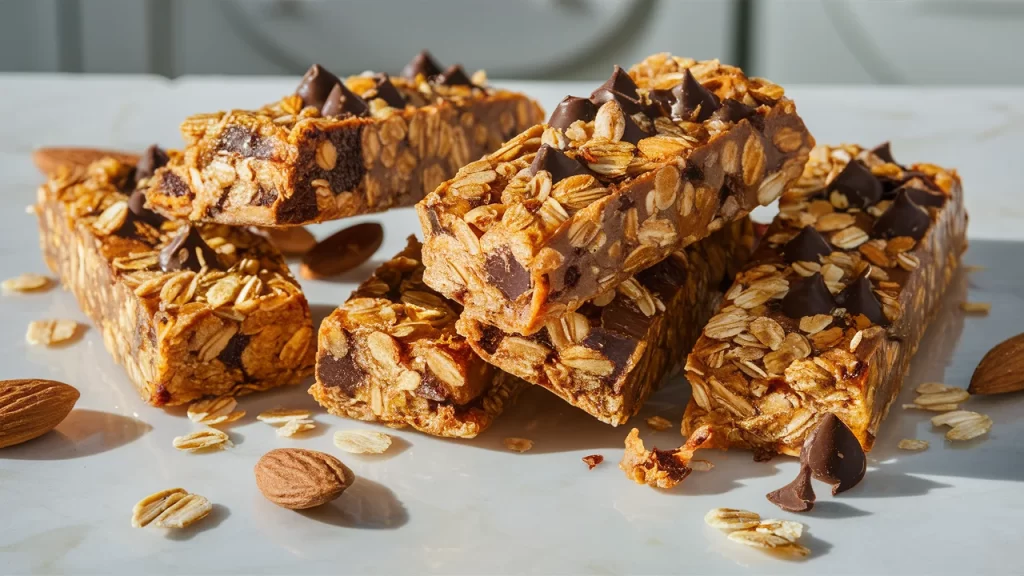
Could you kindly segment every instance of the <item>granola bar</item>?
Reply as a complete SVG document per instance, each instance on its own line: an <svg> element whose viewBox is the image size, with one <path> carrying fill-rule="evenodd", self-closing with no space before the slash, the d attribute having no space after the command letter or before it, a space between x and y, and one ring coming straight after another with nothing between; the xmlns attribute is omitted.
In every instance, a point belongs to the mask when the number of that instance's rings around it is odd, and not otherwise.
<svg viewBox="0 0 1024 576"><path fill-rule="evenodd" d="M663 54L650 57L627 73L620 68L587 99L568 96L555 110L547 123L530 127L495 152L462 168L453 180L444 183L417 205L425 240L426 284L464 305L467 316L509 332L531 335L550 321L613 289L631 276L748 213L755 205L772 203L801 172L814 141L781 88L764 80L747 78L739 69L712 61L699 62Z"/></svg>
<svg viewBox="0 0 1024 576"><path fill-rule="evenodd" d="M445 299L422 284L421 244L411 236L405 249L383 265L353 293L352 297L323 321L320 329L315 382L309 393L333 414L369 421L379 421L391 427L411 426L423 432L438 436L472 438L489 426L525 385L522 381L489 365L473 352L466 340L456 333L455 324L461 310L458 304Z"/></svg>
<svg viewBox="0 0 1024 576"><path fill-rule="evenodd" d="M168 220L144 208L140 190L133 191L136 183L141 187L167 156L153 147L136 167L109 157L78 168L64 167L39 189L36 210L40 226L42 250L49 267L56 271L102 334L106 348L123 367L144 400L155 406L183 404L203 396L235 394L299 382L312 372L314 357L311 317L307 302L280 254L263 237L245 229L216 224L195 226Z"/></svg>
<svg viewBox="0 0 1024 576"><path fill-rule="evenodd" d="M674 253L667 259L625 281L603 298L591 302L548 322L545 328L529 336L509 334L466 316L456 325L478 354L501 369L547 389L605 423L616 425L624 423L637 412L668 371L677 366L699 336L703 325L714 314L722 295L722 286L728 284L750 254L754 241L753 228L748 217L730 223L707 238Z"/></svg>
<svg viewBox="0 0 1024 576"><path fill-rule="evenodd" d="M183 157L158 173L147 193L149 205L166 216L239 225L280 226L306 224L412 205L467 163L499 147L504 140L542 119L542 109L525 95L484 86L482 75L470 79L457 64L443 71L424 53L417 57L400 78L368 73L343 80L316 64L306 74L295 93L257 110L236 110L191 116L180 127L187 146Z"/></svg>
<svg viewBox="0 0 1024 576"><path fill-rule="evenodd" d="M966 249L966 217L960 180L956 172L929 164L899 165L885 145L871 150L849 146L815 148L799 183L782 197L779 213L751 261L726 294L721 310L708 324L687 361L686 373L694 391L684 417L684 432L711 424L720 445L752 448L761 453L798 455L807 435L827 413L834 413L851 429L866 450L871 448L881 422L898 393L914 352Z"/></svg>

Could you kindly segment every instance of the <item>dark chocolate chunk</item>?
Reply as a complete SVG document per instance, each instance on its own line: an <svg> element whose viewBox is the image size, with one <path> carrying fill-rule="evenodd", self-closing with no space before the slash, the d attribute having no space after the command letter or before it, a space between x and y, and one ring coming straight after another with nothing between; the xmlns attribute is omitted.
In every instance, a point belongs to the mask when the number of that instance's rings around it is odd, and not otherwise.
<svg viewBox="0 0 1024 576"><path fill-rule="evenodd" d="M913 187L912 183L907 183L896 191L897 196L903 190L916 205L923 207L941 207L946 203L946 195L934 193L924 189Z"/></svg>
<svg viewBox="0 0 1024 576"><path fill-rule="evenodd" d="M455 64L447 69L441 74L436 77L434 81L439 84L447 86L475 86L472 82L461 65Z"/></svg>
<svg viewBox="0 0 1024 576"><path fill-rule="evenodd" d="M484 324L480 324L481 335L478 343L482 349L488 353L493 355L506 335L499 328Z"/></svg>
<svg viewBox="0 0 1024 576"><path fill-rule="evenodd" d="M616 296L608 305L601 308L601 324L604 329L616 332L639 340L646 336L647 331L651 324L651 319L646 316L635 306L628 299Z"/></svg>
<svg viewBox="0 0 1024 576"><path fill-rule="evenodd" d="M242 360L242 356L251 339L251 336L238 332L230 338L226 346L217 357L227 367L245 370Z"/></svg>
<svg viewBox="0 0 1024 576"><path fill-rule="evenodd" d="M486 254L485 267L489 282L495 285L509 300L513 301L531 288L531 280L529 272L519 263L511 253L506 250L501 250Z"/></svg>
<svg viewBox="0 0 1024 576"><path fill-rule="evenodd" d="M210 268L219 268L220 264L216 253L202 238L197 229L190 224L186 224L165 248L161 250L159 256L159 263L162 270L166 272L185 270L199 271L204 265Z"/></svg>
<svg viewBox="0 0 1024 576"><path fill-rule="evenodd" d="M684 73L684 78L682 82L671 90L676 100L672 107L672 115L677 118L698 122L702 122L710 117L720 106L718 97L698 82L688 68Z"/></svg>
<svg viewBox="0 0 1024 576"><path fill-rule="evenodd" d="M423 50L412 59L402 70L402 76L413 81L417 75L421 74L428 79L442 73L440 66L428 51Z"/></svg>
<svg viewBox="0 0 1024 576"><path fill-rule="evenodd" d="M652 118L661 117L667 117L671 115L672 107L676 99L671 89L654 89L649 91L648 96L650 103L645 113Z"/></svg>
<svg viewBox="0 0 1024 576"><path fill-rule="evenodd" d="M625 127L621 141L629 142L635 145L639 142L639 140L653 136L653 134L642 129L629 115L624 115Z"/></svg>
<svg viewBox="0 0 1024 576"><path fill-rule="evenodd" d="M781 309L788 317L796 319L817 314L829 314L835 306L835 301L819 271L792 286L781 302Z"/></svg>
<svg viewBox="0 0 1024 576"><path fill-rule="evenodd" d="M628 116L643 111L644 108L640 101L620 92L605 88L601 88L592 92L591 99L595 105L599 107L610 100L616 101L624 114Z"/></svg>
<svg viewBox="0 0 1024 576"><path fill-rule="evenodd" d="M331 90L321 110L321 114L325 117L336 117L345 114L350 114L354 116L364 116L369 114L369 107L365 101L345 87L344 84L339 82Z"/></svg>
<svg viewBox="0 0 1024 576"><path fill-rule="evenodd" d="M891 152L891 145L889 141L886 141L870 151L871 153L885 162L899 165L894 159Z"/></svg>
<svg viewBox="0 0 1024 576"><path fill-rule="evenodd" d="M237 125L230 125L221 135L216 145L217 150L237 153L244 157L248 157L266 160L273 158L275 149L273 139L263 137L246 127Z"/></svg>
<svg viewBox="0 0 1024 576"><path fill-rule="evenodd" d="M736 123L756 115L756 108L747 105L737 100L728 98L721 102L721 107L714 114L715 117L723 121Z"/></svg>
<svg viewBox="0 0 1024 576"><path fill-rule="evenodd" d="M809 224L803 228L798 234L783 246L782 254L787 264L799 261L807 261L819 263L819 257L830 254L832 250L827 240Z"/></svg>
<svg viewBox="0 0 1024 576"><path fill-rule="evenodd" d="M551 175L553 184L573 175L591 174L587 167L575 159L570 157L561 151L548 145L542 145L536 154L535 158L530 166L530 173L534 175L541 170L547 170Z"/></svg>
<svg viewBox="0 0 1024 576"><path fill-rule="evenodd" d="M192 192L189 186L178 176L170 171L165 171L162 175L161 189L164 194L173 197L178 197L191 196Z"/></svg>
<svg viewBox="0 0 1024 576"><path fill-rule="evenodd" d="M886 211L875 221L872 231L872 235L879 238L891 238L901 236L907 236L919 240L923 237L931 224L931 218L927 212L912 200L906 190L900 190L897 194L895 199Z"/></svg>
<svg viewBox="0 0 1024 576"><path fill-rule="evenodd" d="M613 371L604 377L605 382L614 381L628 364L630 358L636 350L638 343L637 338L602 328L593 328L583 341L582 345L593 350L600 351L613 365ZM622 388L618 388L614 391L619 392Z"/></svg>
<svg viewBox="0 0 1024 576"><path fill-rule="evenodd" d="M131 215L155 227L159 227L165 219L159 214L145 207L145 202L146 198L142 188L138 188L133 190L129 198L128 203L129 210Z"/></svg>
<svg viewBox="0 0 1024 576"><path fill-rule="evenodd" d="M858 484L866 472L866 459L865 454L857 438L841 419L829 412L808 436L801 450L801 462L809 468L814 478L832 485L833 495L846 491Z"/></svg>
<svg viewBox="0 0 1024 576"><path fill-rule="evenodd" d="M380 74L377 76L376 97L382 99L391 107L401 109L405 107L406 103L406 99L397 89L386 74Z"/></svg>
<svg viewBox="0 0 1024 576"><path fill-rule="evenodd" d="M322 355L316 362L316 378L324 387L337 387L350 396L354 395L366 375L365 371L357 365L354 359L355 354L351 352L341 359L329 354Z"/></svg>
<svg viewBox="0 0 1024 576"><path fill-rule="evenodd" d="M166 165L169 161L169 157L166 151L155 145L151 145L145 151L139 160L135 168L134 179L135 184L142 180L152 177L156 170Z"/></svg>
<svg viewBox="0 0 1024 576"><path fill-rule="evenodd" d="M615 64L613 72L609 79L595 90L595 93L602 90L607 90L619 93L635 101L639 101L638 87L626 71L619 66Z"/></svg>
<svg viewBox="0 0 1024 576"><path fill-rule="evenodd" d="M866 274L861 274L838 294L836 298L838 305L846 309L850 315L864 314L873 324L884 326L889 323L879 302L874 293L872 283Z"/></svg>
<svg viewBox="0 0 1024 576"><path fill-rule="evenodd" d="M314 64L305 74L296 90L296 94L300 96L304 105L322 109L334 87L343 83L339 78L318 64Z"/></svg>
<svg viewBox="0 0 1024 576"><path fill-rule="evenodd" d="M845 195L851 207L866 208L876 203L881 199L883 192L882 184L870 171L864 164L856 160L851 160L828 186L827 192L837 191Z"/></svg>
<svg viewBox="0 0 1024 576"><path fill-rule="evenodd" d="M426 371L421 375L421 382L414 392L418 396L437 402L443 402L448 399L447 388L433 373Z"/></svg>
<svg viewBox="0 0 1024 576"><path fill-rule="evenodd" d="M575 287L581 277L581 274L578 266L573 265L567 268L563 278L563 289L570 289Z"/></svg>
<svg viewBox="0 0 1024 576"><path fill-rule="evenodd" d="M572 96L567 96L558 104L548 120L548 124L553 127L564 130L577 120L588 122L595 119L597 108L591 100L584 98Z"/></svg>
<svg viewBox="0 0 1024 576"><path fill-rule="evenodd" d="M793 481L781 488L767 494L767 499L783 510L791 512L805 512L812 509L816 499L811 482L811 469L807 464L802 463L797 477Z"/></svg>

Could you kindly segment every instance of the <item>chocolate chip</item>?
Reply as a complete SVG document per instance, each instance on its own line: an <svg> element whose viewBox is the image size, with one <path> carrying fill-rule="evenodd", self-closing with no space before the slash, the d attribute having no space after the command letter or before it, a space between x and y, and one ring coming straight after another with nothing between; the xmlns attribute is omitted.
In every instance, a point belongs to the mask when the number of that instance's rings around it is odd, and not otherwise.
<svg viewBox="0 0 1024 576"><path fill-rule="evenodd" d="M851 207L866 208L878 202L882 198L883 188L881 183L864 164L856 160L851 160L828 186L827 192L837 191L845 195Z"/></svg>
<svg viewBox="0 0 1024 576"><path fill-rule="evenodd" d="M835 301L820 272L816 272L811 276L806 278L792 286L781 302L781 309L788 317L796 319L817 314L830 314L835 305Z"/></svg>
<svg viewBox="0 0 1024 576"><path fill-rule="evenodd" d="M756 108L747 105L737 100L728 98L721 102L721 107L714 114L715 117L723 121L736 123L756 115Z"/></svg>
<svg viewBox="0 0 1024 576"><path fill-rule="evenodd" d="M451 66L434 79L436 83L447 86L474 86L472 82L465 72L461 65L456 64Z"/></svg>
<svg viewBox="0 0 1024 576"><path fill-rule="evenodd" d="M421 382L414 392L418 396L437 402L443 402L448 400L447 387L441 382L431 372L427 371L421 375Z"/></svg>
<svg viewBox="0 0 1024 576"><path fill-rule="evenodd" d="M229 368L241 369L244 370L242 356L251 339L251 336L238 332L230 338L226 346L217 357L223 364Z"/></svg>
<svg viewBox="0 0 1024 576"><path fill-rule="evenodd" d="M874 293L872 284L866 274L861 274L838 294L836 298L838 305L846 309L850 315L864 314L873 324L884 326L889 323L879 302Z"/></svg>
<svg viewBox="0 0 1024 576"><path fill-rule="evenodd" d="M480 325L481 335L477 344L488 354L493 355L504 338L505 334L499 328L481 323Z"/></svg>
<svg viewBox="0 0 1024 576"><path fill-rule="evenodd" d="M509 300L513 301L531 288L531 280L529 272L519 263L508 250L498 250L487 254L485 261L485 267L489 281L497 287Z"/></svg>
<svg viewBox="0 0 1024 576"><path fill-rule="evenodd" d="M619 93L635 101L639 101L640 97L638 91L638 87L626 71L619 66L615 64L613 72L607 81L596 89L595 92L602 90L607 90Z"/></svg>
<svg viewBox="0 0 1024 576"><path fill-rule="evenodd" d="M326 387L338 387L348 395L353 396L366 376L365 371L357 365L354 359L354 353L350 353L344 357L338 358L329 354L324 354L316 361L316 380Z"/></svg>
<svg viewBox="0 0 1024 576"><path fill-rule="evenodd" d="M247 158L254 158L267 160L272 158L275 150L274 139L264 137L244 126L238 125L231 125L221 134L216 145L219 151L233 152Z"/></svg>
<svg viewBox="0 0 1024 576"><path fill-rule="evenodd" d="M629 142L635 145L642 139L652 136L653 134L642 129L629 115L624 115L625 127L621 141Z"/></svg>
<svg viewBox="0 0 1024 576"><path fill-rule="evenodd" d="M162 173L161 191L165 194L172 197L183 197L192 195L191 188L177 175L170 171L166 171Z"/></svg>
<svg viewBox="0 0 1024 576"><path fill-rule="evenodd" d="M801 462L809 468L814 478L832 485L832 493L835 495L850 489L860 482L866 472L866 459L865 454L857 438L841 419L829 412L808 436L801 450Z"/></svg>
<svg viewBox="0 0 1024 576"><path fill-rule="evenodd" d="M407 79L414 80L418 74L422 74L427 79L442 73L440 66L428 51L423 50L412 59L403 69L401 75Z"/></svg>
<svg viewBox="0 0 1024 576"><path fill-rule="evenodd" d="M830 254L832 250L826 239L809 224L803 228L798 234L783 246L782 254L786 263L793 263L799 261L807 261L819 263L819 257Z"/></svg>
<svg viewBox="0 0 1024 576"><path fill-rule="evenodd" d="M930 191L914 187L911 183L907 183L895 192L898 195L900 191L904 191L915 204L922 207L941 207L945 204L947 197L942 194L937 194Z"/></svg>
<svg viewBox="0 0 1024 576"><path fill-rule="evenodd" d="M202 238L197 229L190 224L185 224L168 245L161 250L159 256L159 263L162 270L166 272L185 270L199 271L205 265L210 268L220 268L220 263L216 253ZM202 262L199 255L202 254Z"/></svg>
<svg viewBox="0 0 1024 576"><path fill-rule="evenodd" d="M339 82L331 90L321 110L322 117L337 117L347 113L357 117L364 116L369 114L369 108L367 102L349 90L344 84Z"/></svg>
<svg viewBox="0 0 1024 576"><path fill-rule="evenodd" d="M563 289L570 289L576 286L581 276L578 266L571 266L567 268L563 278Z"/></svg>
<svg viewBox="0 0 1024 576"><path fill-rule="evenodd" d="M534 175L541 170L547 170L551 175L553 184L573 175L592 174L582 163L551 146L546 144L541 146L530 166L530 173Z"/></svg>
<svg viewBox="0 0 1024 576"><path fill-rule="evenodd" d="M931 218L927 212L912 200L906 190L900 190L897 194L895 199L889 207L875 222L872 229L872 235L881 238L891 238L901 236L908 236L918 240L922 238L931 224Z"/></svg>
<svg viewBox="0 0 1024 576"><path fill-rule="evenodd" d="M134 183L137 185L139 181L152 177L156 170L166 165L169 161L169 157L166 151L155 145L151 145L145 151L139 160L136 166L134 176Z"/></svg>
<svg viewBox="0 0 1024 576"><path fill-rule="evenodd" d="M719 109L720 105L717 96L708 90L695 79L688 68L684 73L683 81L671 90L676 100L672 107L672 113L673 117L691 121L702 122L711 117L713 113Z"/></svg>
<svg viewBox="0 0 1024 576"><path fill-rule="evenodd" d="M622 370L629 364L630 358L637 349L638 339L618 332L600 328L593 328L581 344L585 347L599 351L615 366L612 372L603 379L607 382L611 382L617 379Z"/></svg>
<svg viewBox="0 0 1024 576"><path fill-rule="evenodd" d="M300 96L304 106L311 106L320 109L324 106L333 88L343 83L339 78L318 64L314 64L305 74L296 90L296 94Z"/></svg>
<svg viewBox="0 0 1024 576"><path fill-rule="evenodd" d="M871 153L885 162L899 165L894 159L892 155L890 142L886 141L870 151Z"/></svg>
<svg viewBox="0 0 1024 576"><path fill-rule="evenodd" d="M816 498L811 483L811 468L802 462L798 475L793 481L779 489L767 494L767 499L783 510L791 512L804 512L812 509Z"/></svg>
<svg viewBox="0 0 1024 576"><path fill-rule="evenodd" d="M588 122L594 120L596 115L597 107L591 100L584 98L572 96L567 96L557 105L549 118L548 123L552 127L564 130L577 120Z"/></svg>
<svg viewBox="0 0 1024 576"><path fill-rule="evenodd" d="M661 117L667 117L671 115L672 107L676 100L671 89L654 89L649 91L648 96L650 103L645 113L652 118Z"/></svg>
<svg viewBox="0 0 1024 576"><path fill-rule="evenodd" d="M145 222L155 227L159 227L165 219L159 214L145 207L145 203L146 197L142 188L138 188L133 190L129 198L128 203L129 210L132 215Z"/></svg>
<svg viewBox="0 0 1024 576"><path fill-rule="evenodd" d="M406 106L406 99L397 89L386 74L381 74L377 75L376 98L383 99L390 107L402 109Z"/></svg>
<svg viewBox="0 0 1024 576"><path fill-rule="evenodd" d="M600 88L591 94L591 99L595 105L599 107L606 102L613 100L618 103L621 110L627 116L643 111L643 106L640 101L632 98L620 92L605 88Z"/></svg>

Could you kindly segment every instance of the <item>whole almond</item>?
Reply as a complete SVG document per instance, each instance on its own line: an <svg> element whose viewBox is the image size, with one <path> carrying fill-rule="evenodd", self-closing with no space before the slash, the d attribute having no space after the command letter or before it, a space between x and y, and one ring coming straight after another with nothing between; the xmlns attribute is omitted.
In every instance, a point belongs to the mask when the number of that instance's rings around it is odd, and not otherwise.
<svg viewBox="0 0 1024 576"><path fill-rule="evenodd" d="M973 373L968 390L971 394L988 395L1014 392L1024 390L1024 334L1019 334L993 347L983 358Z"/></svg>
<svg viewBox="0 0 1024 576"><path fill-rule="evenodd" d="M264 455L255 466L255 474L258 487L266 498L277 505L291 509L306 509L322 505L340 496L356 480L353 472L336 458L328 454L311 450L286 448L273 450Z"/></svg>
<svg viewBox="0 0 1024 576"><path fill-rule="evenodd" d="M112 157L127 164L136 164L139 159L138 155L117 151L87 148L64 147L60 148L50 147L45 147L34 150L32 158L35 165L45 176L55 173L60 166L67 166L73 168L84 167L93 162L105 157Z"/></svg>
<svg viewBox="0 0 1024 576"><path fill-rule="evenodd" d="M78 390L69 385L56 381L36 379L0 380L0 448L11 446L36 438L55 428L71 411L80 395Z"/></svg>
<svg viewBox="0 0 1024 576"><path fill-rule="evenodd" d="M381 245L383 238L383 229L380 224L373 222L366 222L342 230L321 241L304 255L300 269L300 276L305 279L317 279L335 276L355 268L370 258Z"/></svg>
<svg viewBox="0 0 1024 576"><path fill-rule="evenodd" d="M303 227L288 227L286 228L261 228L272 244L286 256L302 256L314 247L317 243L315 236Z"/></svg>

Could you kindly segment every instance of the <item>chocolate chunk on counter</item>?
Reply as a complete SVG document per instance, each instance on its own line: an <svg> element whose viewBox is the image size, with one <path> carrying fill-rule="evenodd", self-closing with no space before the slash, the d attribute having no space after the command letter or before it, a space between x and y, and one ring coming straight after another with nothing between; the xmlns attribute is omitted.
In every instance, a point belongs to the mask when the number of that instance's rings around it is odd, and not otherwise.
<svg viewBox="0 0 1024 576"><path fill-rule="evenodd" d="M835 305L835 301L820 272L816 272L811 276L798 281L794 280L794 284L791 285L788 292L781 302L781 310L789 317L797 320L805 316L812 316L818 314L830 314Z"/></svg>
<svg viewBox="0 0 1024 576"><path fill-rule="evenodd" d="M798 474L794 480L781 488L767 494L767 499L783 510L791 512L805 512L812 509L816 499L811 481L811 469L807 464L802 462Z"/></svg>
<svg viewBox="0 0 1024 576"><path fill-rule="evenodd" d="M440 66L428 51L423 50L414 57L402 70L402 76L410 80L415 80L417 75L422 75L428 79L434 76L441 74L442 70Z"/></svg>
<svg viewBox="0 0 1024 576"><path fill-rule="evenodd" d="M577 120L588 122L594 120L596 115L597 107L590 99L572 96L567 96L558 104L548 120L548 124L553 127L564 130Z"/></svg>
<svg viewBox="0 0 1024 576"><path fill-rule="evenodd" d="M166 272L185 270L199 271L204 267L215 269L221 268L217 254L203 239L196 228L191 225L185 225L166 247L160 251L159 260L161 269Z"/></svg>
<svg viewBox="0 0 1024 576"><path fill-rule="evenodd" d="M832 253L831 247L826 239L811 225L803 227L797 235L784 245L782 252L784 260L788 263L793 263L799 261L806 261L818 263L821 256L826 256Z"/></svg>
<svg viewBox="0 0 1024 576"><path fill-rule="evenodd" d="M866 471L866 456L858 439L840 418L829 412L822 419L815 429L808 435L801 453L801 462L809 468L814 478L832 485L833 496L851 489L862 480Z"/></svg>
<svg viewBox="0 0 1024 576"><path fill-rule="evenodd" d="M837 191L846 197L850 206L863 209L875 204L882 198L883 188L881 183L862 162L855 160L848 163L832 182L828 188L828 192Z"/></svg>

